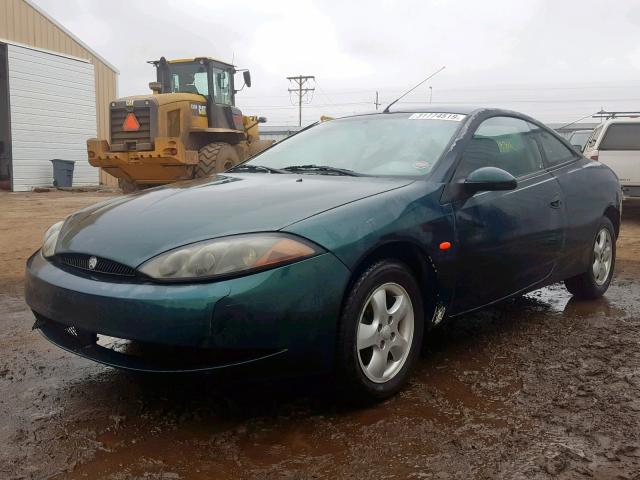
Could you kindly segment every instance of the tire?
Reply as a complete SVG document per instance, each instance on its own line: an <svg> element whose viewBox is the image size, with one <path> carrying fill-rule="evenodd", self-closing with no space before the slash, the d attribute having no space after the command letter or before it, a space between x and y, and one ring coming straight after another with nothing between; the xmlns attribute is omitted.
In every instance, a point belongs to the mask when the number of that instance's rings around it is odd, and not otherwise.
<svg viewBox="0 0 640 480"><path fill-rule="evenodd" d="M237 152L232 145L222 142L216 142L207 145L200 149L198 154L199 158L194 174L194 178L200 178L210 176L216 173L222 172L239 163L240 159Z"/></svg>
<svg viewBox="0 0 640 480"><path fill-rule="evenodd" d="M336 372L347 400L359 403L383 400L397 393L407 381L411 370L420 352L424 330L424 313L423 302L417 282L406 266L395 260L382 260L369 267L357 280L349 292L341 315L337 338ZM387 315L398 306L399 295L409 301L398 317L391 315L388 323L384 321ZM382 306L381 298L386 300L386 305Z"/></svg>
<svg viewBox="0 0 640 480"><path fill-rule="evenodd" d="M612 222L604 216L600 223L593 241L593 250L588 270L583 273L565 280L564 283L569 292L579 299L591 300L599 298L606 292L611 282L615 266L616 252L616 240L615 231Z"/></svg>

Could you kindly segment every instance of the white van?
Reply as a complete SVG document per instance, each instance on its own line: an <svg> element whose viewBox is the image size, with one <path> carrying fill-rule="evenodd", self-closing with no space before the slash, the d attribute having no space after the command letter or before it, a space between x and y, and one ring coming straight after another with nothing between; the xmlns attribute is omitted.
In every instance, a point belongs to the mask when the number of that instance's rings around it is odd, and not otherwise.
<svg viewBox="0 0 640 480"><path fill-rule="evenodd" d="M607 121L595 129L586 144L583 152L586 157L600 162L610 167L618 175L625 197L640 197L640 118L614 118Z"/></svg>

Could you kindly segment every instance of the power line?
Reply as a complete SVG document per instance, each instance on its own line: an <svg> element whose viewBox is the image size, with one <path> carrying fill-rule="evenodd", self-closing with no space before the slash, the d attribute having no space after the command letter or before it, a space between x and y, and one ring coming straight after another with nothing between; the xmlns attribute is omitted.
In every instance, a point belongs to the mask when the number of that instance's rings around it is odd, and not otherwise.
<svg viewBox="0 0 640 480"><path fill-rule="evenodd" d="M358 102L330 103L318 104L309 105L307 108L332 107L337 107L359 105L369 105L372 103L369 101L360 101ZM288 109L297 108L297 105L242 105L243 108L261 108L284 109Z"/></svg>
<svg viewBox="0 0 640 480"><path fill-rule="evenodd" d="M635 89L640 88L640 85L634 84L628 85L594 85L572 86L539 86L535 85L521 86L487 86L465 87L439 88L439 92L494 91L492 92L511 91L529 91L534 90L538 92L542 91L563 90L586 90L609 89ZM371 94L372 89L355 89L353 90L341 89L335 90L325 90L325 95L331 95L332 97L345 95L366 94ZM242 95L242 99L283 98L289 98L291 95ZM401 93L403 90L399 88L383 89L387 95Z"/></svg>
<svg viewBox="0 0 640 480"><path fill-rule="evenodd" d="M299 122L299 126L302 126L302 101L304 96L315 91L315 88L311 88L307 87L303 88L308 82L313 81L315 82L315 77L308 75L300 75L296 77L287 77L287 79L295 85L297 85L297 88L289 88L290 95L293 92L297 93L298 97Z"/></svg>
<svg viewBox="0 0 640 480"><path fill-rule="evenodd" d="M341 105L339 104L335 104L331 98L329 98L329 97L322 88L317 80L315 80L315 84L318 89L320 92L328 102L327 106L328 105L330 106Z"/></svg>

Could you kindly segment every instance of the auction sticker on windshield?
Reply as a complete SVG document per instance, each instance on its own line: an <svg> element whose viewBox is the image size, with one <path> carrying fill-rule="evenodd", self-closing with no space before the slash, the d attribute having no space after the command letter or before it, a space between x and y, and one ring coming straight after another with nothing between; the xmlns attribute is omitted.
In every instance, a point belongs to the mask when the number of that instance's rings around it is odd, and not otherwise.
<svg viewBox="0 0 640 480"><path fill-rule="evenodd" d="M455 121L459 122L463 120L466 116L466 115L451 113L437 113L433 112L431 113L416 113L412 114L409 118L411 120L442 120Z"/></svg>

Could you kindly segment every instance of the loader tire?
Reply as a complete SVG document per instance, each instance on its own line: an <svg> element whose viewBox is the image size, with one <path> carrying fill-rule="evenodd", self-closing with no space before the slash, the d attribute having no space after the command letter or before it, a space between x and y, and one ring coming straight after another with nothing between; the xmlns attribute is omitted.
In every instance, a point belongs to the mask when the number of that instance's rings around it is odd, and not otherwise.
<svg viewBox="0 0 640 480"><path fill-rule="evenodd" d="M239 163L240 161L238 154L234 147L228 143L220 142L216 142L207 145L199 150L199 160L195 170L194 178L200 178L209 176L226 170Z"/></svg>

